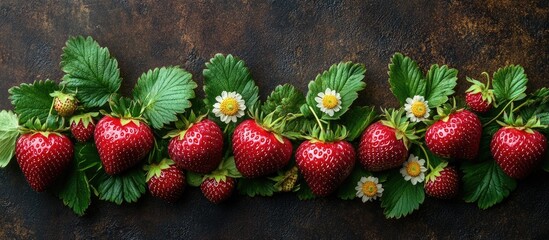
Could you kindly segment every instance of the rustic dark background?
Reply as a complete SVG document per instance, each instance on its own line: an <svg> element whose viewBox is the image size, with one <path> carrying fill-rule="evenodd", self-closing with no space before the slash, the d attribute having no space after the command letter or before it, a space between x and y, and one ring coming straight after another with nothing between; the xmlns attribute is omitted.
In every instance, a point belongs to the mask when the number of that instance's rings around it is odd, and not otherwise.
<svg viewBox="0 0 549 240"><path fill-rule="evenodd" d="M137 2L122 0L36 1L1 0L0 5L0 109L12 109L8 99L8 89L12 86L40 79L61 79L62 73L59 68L61 49L69 36L91 35L117 58L124 78L123 91L128 93L141 73L151 68L167 65L179 65L191 72L199 85L203 80L201 73L205 62L216 53L231 53L245 60L264 97L278 84L290 82L305 91L308 81L335 62L350 60L364 63L367 68L367 90L361 93L359 103L394 107L397 103L389 91L386 71L390 57L396 50L409 55L425 69L432 63L447 64L460 70L458 94L462 95L467 86L464 76L479 77L482 71L492 72L504 65L513 63L524 66L530 81L530 89L549 85L549 1L513 1L503 0L481 1L331 1L207 1L145 1ZM298 201L294 195L278 195L272 198L251 198L239 196L219 206L208 203L197 188L188 190L184 198L173 206L147 196L135 204L116 205L94 200L86 216L79 218L49 193L34 193L26 183L15 161L5 169L0 171L0 239L114 238L128 239L163 238L167 237L209 239L318 238L358 239L367 237L380 238L532 238L543 239L549 237L549 175L539 172L519 183L517 190L503 203L485 211L460 201L442 201L427 199L420 209L411 216L398 220L385 220L379 202L363 204L359 201L342 201L332 197L310 201Z"/></svg>

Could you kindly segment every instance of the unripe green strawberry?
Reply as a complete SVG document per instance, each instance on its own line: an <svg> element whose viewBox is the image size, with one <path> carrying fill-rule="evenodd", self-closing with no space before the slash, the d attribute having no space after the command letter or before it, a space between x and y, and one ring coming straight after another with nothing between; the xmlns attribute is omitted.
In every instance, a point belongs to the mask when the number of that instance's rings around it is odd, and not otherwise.
<svg viewBox="0 0 549 240"><path fill-rule="evenodd" d="M57 91L56 91L50 95L54 97L54 108L60 116L65 117L69 117L73 115L78 106L78 102L74 95L72 94L68 94Z"/></svg>

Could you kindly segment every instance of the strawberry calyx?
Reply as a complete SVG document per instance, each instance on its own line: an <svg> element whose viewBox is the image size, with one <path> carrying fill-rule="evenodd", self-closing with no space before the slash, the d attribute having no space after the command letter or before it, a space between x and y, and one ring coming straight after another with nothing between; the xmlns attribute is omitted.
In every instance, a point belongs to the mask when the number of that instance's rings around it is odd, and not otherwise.
<svg viewBox="0 0 549 240"><path fill-rule="evenodd" d="M161 162L157 164L153 163L149 165L145 165L143 168L147 173L146 179L147 183L152 177L157 177L161 176L162 170L170 168L171 166L175 164L171 159L166 158L161 161Z"/></svg>
<svg viewBox="0 0 549 240"><path fill-rule="evenodd" d="M473 84L464 92L474 94L481 93L482 97L482 100L488 103L489 104L495 103L495 99L494 90L490 88L490 77L488 73L483 71L482 75L486 76L487 81L486 85L483 83L477 80L467 77L466 80Z"/></svg>
<svg viewBox="0 0 549 240"><path fill-rule="evenodd" d="M175 122L176 129L170 131L162 138L171 138L178 137L178 140L182 140L184 137L188 129L189 129L195 124L203 120L207 117L208 113L200 115L196 115L193 110L191 110L188 116L183 116Z"/></svg>
<svg viewBox="0 0 549 240"><path fill-rule="evenodd" d="M121 97L117 94L112 94L109 100L109 105L111 109L111 113L107 113L105 110L100 110L100 113L104 115L119 118L121 122L122 126L126 125L132 122L138 126L143 122L147 123L146 119L142 117L145 108L140 101L136 100L132 100L128 98Z"/></svg>
<svg viewBox="0 0 549 240"><path fill-rule="evenodd" d="M69 125L73 124L78 125L81 121L83 125L86 129L88 127L90 123L93 123L93 119L94 117L98 117L99 113L100 112L88 112L90 113L86 113L77 115L71 117L69 121Z"/></svg>
<svg viewBox="0 0 549 240"><path fill-rule="evenodd" d="M457 109L455 97L453 101L453 105L447 104L442 105L441 107L437 107L437 115L433 117L433 120L436 121L440 120L444 122L446 122L448 121L451 114L462 111L465 109L463 108L458 108Z"/></svg>
<svg viewBox="0 0 549 240"><path fill-rule="evenodd" d="M252 107L248 114L250 118L254 119L257 125L263 129L274 134L275 138L281 143L284 143L284 137L291 139L293 139L293 136L289 134L286 134L285 129L287 122L296 118L291 114L274 119L275 113L276 112L272 112L264 116L264 112L260 111L260 106L259 102Z"/></svg>
<svg viewBox="0 0 549 240"><path fill-rule="evenodd" d="M54 134L61 135L61 132L69 130L69 128L64 126L64 118L60 117L56 117L52 115L51 114L43 124L39 118L33 118L29 119L26 123L19 127L19 131L21 134L34 133L39 133L46 137L50 134Z"/></svg>
<svg viewBox="0 0 549 240"><path fill-rule="evenodd" d="M78 101L75 96L76 96L76 93L65 93L61 91L55 91L51 93L50 92L50 96L58 99L62 102L70 101L75 103L75 105Z"/></svg>
<svg viewBox="0 0 549 240"><path fill-rule="evenodd" d="M438 177L442 176L441 175L440 171L441 173L448 165L448 163L447 162L443 162L438 165L438 166L433 169L432 168L430 172L426 177L426 182L428 182L435 181Z"/></svg>
<svg viewBox="0 0 549 240"><path fill-rule="evenodd" d="M501 121L497 120L497 123L503 127L508 128L513 128L524 131L528 133L533 134L534 133L534 129L538 129L547 128L547 125L542 124L540 118L536 116L532 116L529 120L525 122L522 117L523 116L517 116L515 119L513 112L509 114L506 113L508 112L504 112L504 116L503 117L504 121Z"/></svg>
<svg viewBox="0 0 549 240"><path fill-rule="evenodd" d="M395 129L396 138L399 140L403 140L406 149L409 149L411 143L416 142L420 138L414 133L416 133L414 128L415 124L408 121L408 118L404 116L405 111L402 107L398 111L394 109L386 109L382 110L384 113L385 120L379 121L384 125Z"/></svg>
<svg viewBox="0 0 549 240"><path fill-rule="evenodd" d="M349 133L345 126L337 124L335 126L335 131L331 126L330 122L325 121L320 119L315 112L311 107L309 107L310 111L314 116L317 123L316 125L309 129L307 129L308 135L304 135L300 136L300 138L308 140L313 143L320 142L324 143L327 142L333 142L340 141L346 139ZM323 126L326 125L326 128Z"/></svg>

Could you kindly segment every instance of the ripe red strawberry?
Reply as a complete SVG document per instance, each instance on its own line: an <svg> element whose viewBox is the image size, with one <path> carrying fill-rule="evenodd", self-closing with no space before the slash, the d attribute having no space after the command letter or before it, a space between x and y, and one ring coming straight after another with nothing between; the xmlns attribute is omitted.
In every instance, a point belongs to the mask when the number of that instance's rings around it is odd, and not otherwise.
<svg viewBox="0 0 549 240"><path fill-rule="evenodd" d="M169 155L177 165L179 168L199 173L210 173L218 167L222 159L223 149L223 133L219 126L214 122L208 119L203 120L194 124L189 128L171 139L168 148Z"/></svg>
<svg viewBox="0 0 549 240"><path fill-rule="evenodd" d="M288 139L281 136L277 136L272 132L266 130L257 124L255 120L245 120L236 127L232 138L233 144L232 144L236 166L242 175L248 178L264 176L275 172L288 164L292 153L292 144Z"/></svg>
<svg viewBox="0 0 549 240"><path fill-rule="evenodd" d="M450 199L456 197L459 191L459 178L458 173L455 168L448 166L447 167L447 163L443 163L436 168L426 177L425 186L425 193L429 196L441 199Z"/></svg>
<svg viewBox="0 0 549 240"><path fill-rule="evenodd" d="M340 184L350 175L355 163L355 151L350 143L344 140L332 142L311 141L309 140L302 143L298 148L296 152L296 163L307 184L315 195L320 196L327 196L337 189Z"/></svg>
<svg viewBox="0 0 549 240"><path fill-rule="evenodd" d="M481 123L478 117L473 113L467 110L459 110L450 114L442 119L437 121L427 129L425 136L426 145L435 155L446 158L474 160L478 153L482 131Z"/></svg>
<svg viewBox="0 0 549 240"><path fill-rule="evenodd" d="M516 127L509 126L499 129L493 136L490 147L491 147L491 152L494 158L503 171L510 177L519 179L528 176L540 163L543 159L547 150L547 139L540 132L530 129L523 129Z"/></svg>
<svg viewBox="0 0 549 240"><path fill-rule="evenodd" d="M59 176L63 174L70 165L73 158L74 151L72 143L68 137L54 132L36 132L23 134L18 140L16 146L16 158L19 165L28 182L32 189L38 192L43 191L56 180Z"/></svg>
<svg viewBox="0 0 549 240"><path fill-rule="evenodd" d="M54 99L54 109L58 112L59 116L66 117L72 116L74 112L77 108L78 107L77 103L78 103L77 99L75 98L73 94L69 94L63 93L59 91L56 91L50 94Z"/></svg>
<svg viewBox="0 0 549 240"><path fill-rule="evenodd" d="M86 142L93 138L95 128L95 124L93 120L92 115L96 117L98 113L88 113L83 115L73 116L70 120L70 128L71 132L75 139L79 142Z"/></svg>
<svg viewBox="0 0 549 240"><path fill-rule="evenodd" d="M361 137L358 152L358 157L364 168L370 171L382 171L401 166L409 156L408 150L409 140L411 137L412 139L416 138L413 134L407 131L408 124L405 119L402 118L403 111L392 111L391 113L387 111L385 114L387 121L383 120L370 125L364 132Z"/></svg>
<svg viewBox="0 0 549 240"><path fill-rule="evenodd" d="M105 116L98 122L94 133L94 137L98 152L104 168L105 172L110 175L118 174L134 166L142 160L149 152L153 147L153 135L149 126L145 123L136 119L122 119L109 116Z"/></svg>
<svg viewBox="0 0 549 240"><path fill-rule="evenodd" d="M495 98L493 92L493 90L489 88L490 83L490 79L488 73L484 72L483 74L487 77L487 85L484 84L477 80L472 79L467 77L467 81L471 82L472 86L466 90L466 102L469 107L474 111L481 113L487 112L492 108L492 104Z"/></svg>
<svg viewBox="0 0 549 240"><path fill-rule="evenodd" d="M469 107L473 110L480 113L484 113L489 111L492 107L492 104L483 98L483 94L479 92L479 93L466 92L466 102Z"/></svg>
<svg viewBox="0 0 549 240"><path fill-rule="evenodd" d="M158 164L152 164L144 168L148 171L147 178L147 182L149 190L152 196L163 199L168 202L173 203L177 201L182 195L186 184L185 180L185 176L183 172L174 165L173 161L169 160L169 161L164 160Z"/></svg>
<svg viewBox="0 0 549 240"><path fill-rule="evenodd" d="M218 204L228 199L232 194L233 190L235 187L235 181L233 178L226 176L224 180L222 176L222 178L218 181L213 177L208 177L201 183L200 188L203 194L207 199L213 203Z"/></svg>

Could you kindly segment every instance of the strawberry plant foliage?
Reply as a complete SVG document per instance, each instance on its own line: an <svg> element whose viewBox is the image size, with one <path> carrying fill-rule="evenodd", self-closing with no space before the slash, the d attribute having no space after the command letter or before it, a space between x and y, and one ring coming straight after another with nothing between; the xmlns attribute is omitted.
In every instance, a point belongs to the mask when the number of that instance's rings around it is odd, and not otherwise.
<svg viewBox="0 0 549 240"><path fill-rule="evenodd" d="M296 88L290 84L284 84L276 87L274 91L270 94L265 102L262 106L262 111L266 114L273 112L275 112L275 116L272 118L274 119L285 116L291 113L299 113L301 105L305 104L305 98L303 94Z"/></svg>
<svg viewBox="0 0 549 240"><path fill-rule="evenodd" d="M376 110L372 107L365 106L361 107L352 107L346 114L342 116L342 121L346 128L348 132L347 141L353 141L359 137L360 137L363 132L376 118Z"/></svg>
<svg viewBox="0 0 549 240"><path fill-rule="evenodd" d="M16 115L10 111L1 110L0 113L0 168L6 167L12 158L14 154L16 141L19 134L18 127L19 129L19 121L17 115Z"/></svg>
<svg viewBox="0 0 549 240"><path fill-rule="evenodd" d="M357 192L355 188L362 177L372 176L371 175L371 173L370 173L359 166L358 166L353 169L353 170L349 177L344 181L338 190L337 195L340 199L347 200L351 200L356 198L356 194Z"/></svg>
<svg viewBox="0 0 549 240"><path fill-rule="evenodd" d="M229 54L230 55L225 56L221 54L217 54L206 64L206 68L203 72L204 78L204 90L206 97L205 101L208 109L212 112L213 106L216 102L216 97L220 96L223 91L228 92L235 92L241 95L245 103L246 109L251 109L260 97L258 95L259 91L248 69L243 61Z"/></svg>
<svg viewBox="0 0 549 240"><path fill-rule="evenodd" d="M318 75L315 80L310 82L308 86L309 90L306 97L307 105L313 109L318 117L320 115L323 120L336 120L346 112L354 101L358 96L358 92L364 89L366 85L363 80L366 70L364 65L350 62L341 63L332 65L328 70ZM317 107L317 103L315 99L320 93L324 93L328 88L340 94L341 98L341 109L330 116L322 111Z"/></svg>
<svg viewBox="0 0 549 240"><path fill-rule="evenodd" d="M385 190L381 199L381 206L385 209L384 213L387 218L400 218L408 215L419 208L420 204L424 202L425 195L422 182L414 185L409 181L406 181L398 171L394 171L388 176L387 180L384 184L384 188Z"/></svg>
<svg viewBox="0 0 549 240"><path fill-rule="evenodd" d="M31 84L24 83L19 86L13 87L9 89L11 102L15 108L15 112L19 117L20 123L25 123L32 118L36 117L42 122L46 122L46 120L50 111L53 98L50 94L58 89L58 85L54 82L50 80L46 80L44 81L36 81Z"/></svg>
<svg viewBox="0 0 549 240"><path fill-rule="evenodd" d="M80 36L71 38L67 41L62 53L61 70L65 73L62 83L72 90L77 93L77 97L84 106L89 107L99 107L105 104L108 100L110 95L117 92L120 87L122 79L121 79L117 61L110 54L107 48L100 47L98 43L90 37L85 38Z"/></svg>
<svg viewBox="0 0 549 240"><path fill-rule="evenodd" d="M142 103L144 107L143 113L144 117L149 120L153 128L160 129L164 125L177 119L176 115L183 112L191 106L190 99L195 97L194 89L198 86L192 79L192 75L179 67L164 67L150 70L142 75L138 80L133 92L134 98Z"/></svg>
<svg viewBox="0 0 549 240"><path fill-rule="evenodd" d="M56 193L66 206L70 207L77 215L82 216L85 212L91 203L91 191L90 178L93 178L97 173L101 167L101 166L98 154L94 144L77 144L75 147L75 159L72 167L68 175L66 182L56 190Z"/></svg>
<svg viewBox="0 0 549 240"><path fill-rule="evenodd" d="M454 93L454 88L457 84L457 75L458 71L445 65L441 66L433 64L425 77L415 61L410 58L397 52L392 58L389 67L389 82L391 91L403 106L407 98L412 98L417 95L425 97L429 104L430 108L438 107L447 101L449 96Z"/></svg>
<svg viewBox="0 0 549 240"><path fill-rule="evenodd" d="M242 178L238 180L237 187L238 191L243 195L246 195L250 197L261 196L265 197L274 195L275 190L274 186L275 182L267 178L260 178L250 179Z"/></svg>
<svg viewBox="0 0 549 240"><path fill-rule="evenodd" d="M131 203L135 202L145 193L146 187L146 177L144 172L139 168L135 168L119 175L110 176L104 173L100 176L101 178L100 183L98 187L98 195L100 199L106 201L113 202L119 205L123 202Z"/></svg>
<svg viewBox="0 0 549 240"><path fill-rule="evenodd" d="M518 65L511 65L506 67L498 69L493 76L493 82L494 94L496 98L496 101L498 104L504 101L514 101L523 99L526 95L525 93L528 80L523 68Z"/></svg>
<svg viewBox="0 0 549 240"><path fill-rule="evenodd" d="M466 162L461 166L464 173L463 179L464 185L464 200L469 203L476 202L479 208L486 209L500 202L510 194L516 187L516 181L505 174L493 159L481 163L475 164Z"/></svg>

